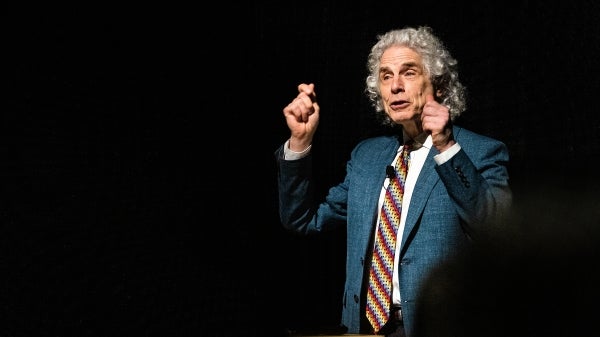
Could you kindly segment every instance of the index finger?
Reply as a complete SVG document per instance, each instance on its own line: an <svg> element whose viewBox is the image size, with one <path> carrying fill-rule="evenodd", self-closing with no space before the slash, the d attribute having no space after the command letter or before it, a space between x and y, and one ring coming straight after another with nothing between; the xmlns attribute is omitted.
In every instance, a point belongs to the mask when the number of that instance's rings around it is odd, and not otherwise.
<svg viewBox="0 0 600 337"><path fill-rule="evenodd" d="M307 84L303 83L298 86L298 91L307 95L307 96L311 98L311 102L312 100L314 102L316 97L316 93L314 90L314 83Z"/></svg>

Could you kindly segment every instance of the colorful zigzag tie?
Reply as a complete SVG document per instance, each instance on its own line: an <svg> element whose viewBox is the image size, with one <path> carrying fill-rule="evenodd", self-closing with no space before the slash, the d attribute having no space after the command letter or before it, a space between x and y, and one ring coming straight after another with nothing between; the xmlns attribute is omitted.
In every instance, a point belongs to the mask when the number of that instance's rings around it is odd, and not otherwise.
<svg viewBox="0 0 600 337"><path fill-rule="evenodd" d="M390 182L386 191L380 217L380 221L375 238L375 243L369 276L369 285L367 295L367 301L366 314L369 321L377 334L388 320L390 315L390 308L392 289L393 266L397 235L400 219L405 180L408 169L410 145L405 144L396 162L396 172L394 176L390 178Z"/></svg>

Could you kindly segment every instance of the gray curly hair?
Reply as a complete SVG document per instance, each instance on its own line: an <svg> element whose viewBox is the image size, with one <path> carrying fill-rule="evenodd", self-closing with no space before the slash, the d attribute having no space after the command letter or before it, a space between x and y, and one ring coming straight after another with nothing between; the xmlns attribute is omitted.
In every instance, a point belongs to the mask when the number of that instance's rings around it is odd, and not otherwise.
<svg viewBox="0 0 600 337"><path fill-rule="evenodd" d="M420 54L423 60L425 73L429 76L435 92L439 92L440 96L435 95L437 101L448 107L451 120L459 116L466 108L466 89L460 82L458 78L457 61L453 58L440 39L434 35L431 28L426 26L415 28L409 27L390 31L377 37L378 41L371 49L367 63L368 77L367 75L365 92L371 104L375 109L377 117L384 125L395 126L395 124L384 111L378 84L380 59L385 50L392 46L400 45L408 47Z"/></svg>

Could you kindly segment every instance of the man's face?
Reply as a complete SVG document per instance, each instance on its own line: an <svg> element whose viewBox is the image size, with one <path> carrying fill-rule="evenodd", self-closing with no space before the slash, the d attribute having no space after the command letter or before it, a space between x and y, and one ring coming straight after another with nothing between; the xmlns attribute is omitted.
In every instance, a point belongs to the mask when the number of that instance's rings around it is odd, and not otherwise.
<svg viewBox="0 0 600 337"><path fill-rule="evenodd" d="M394 46L387 49L382 55L380 62L379 79L378 83L382 98L384 110L392 120L398 124L402 124L412 121L416 121L421 120L419 116L426 101L425 98L427 94L433 94L433 87L428 77L425 72L422 60L419 54L407 47L399 46Z"/></svg>

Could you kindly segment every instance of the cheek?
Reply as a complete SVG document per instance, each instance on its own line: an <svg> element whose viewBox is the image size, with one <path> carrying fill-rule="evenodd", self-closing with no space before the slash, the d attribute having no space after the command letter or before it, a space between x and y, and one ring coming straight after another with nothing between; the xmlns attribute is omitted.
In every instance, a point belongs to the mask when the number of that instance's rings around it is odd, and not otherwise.
<svg viewBox="0 0 600 337"><path fill-rule="evenodd" d="M423 91L425 95L428 94L434 95L434 97L437 93L434 90L433 86L429 83L426 83L423 88ZM439 90L438 91L439 93Z"/></svg>
<svg viewBox="0 0 600 337"><path fill-rule="evenodd" d="M382 100L385 102L388 102L390 97L391 96L389 92L381 91L380 90Z"/></svg>
<svg viewBox="0 0 600 337"><path fill-rule="evenodd" d="M381 97L384 101L388 101L391 95L390 91L387 86L380 83L379 82L378 89Z"/></svg>

